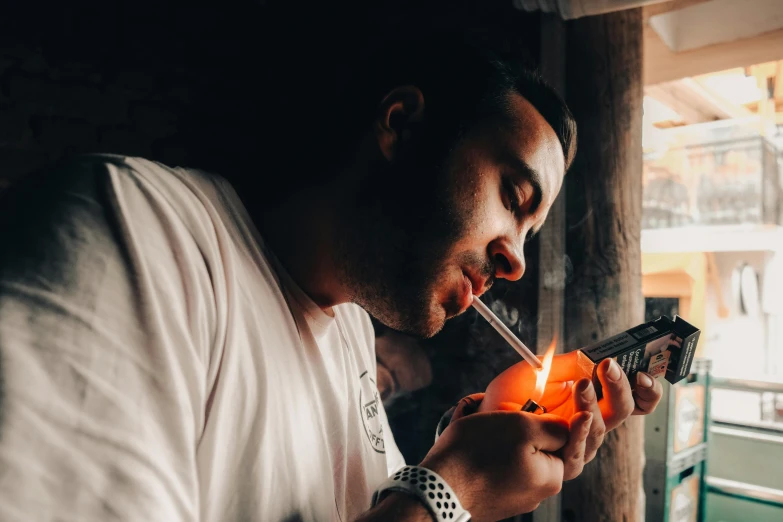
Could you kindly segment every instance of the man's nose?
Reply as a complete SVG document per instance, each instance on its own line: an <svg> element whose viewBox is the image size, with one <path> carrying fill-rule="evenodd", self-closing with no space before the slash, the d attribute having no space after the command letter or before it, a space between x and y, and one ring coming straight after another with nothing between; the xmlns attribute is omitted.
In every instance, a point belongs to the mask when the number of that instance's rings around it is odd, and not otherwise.
<svg viewBox="0 0 783 522"><path fill-rule="evenodd" d="M511 281L517 281L522 277L525 271L526 267L524 256L524 248L522 244L517 245L506 238L499 238L490 243L489 253L495 265L495 277L502 278Z"/></svg>

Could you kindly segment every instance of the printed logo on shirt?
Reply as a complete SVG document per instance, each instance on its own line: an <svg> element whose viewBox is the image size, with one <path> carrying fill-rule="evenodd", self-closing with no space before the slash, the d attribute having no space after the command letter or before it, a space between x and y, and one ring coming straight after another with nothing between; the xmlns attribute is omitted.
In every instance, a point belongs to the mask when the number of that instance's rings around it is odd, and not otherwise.
<svg viewBox="0 0 783 522"><path fill-rule="evenodd" d="M360 413L365 432L372 447L377 453L385 453L385 449L382 416L382 405L375 381L371 378L369 373L366 371L360 375L360 386L359 395Z"/></svg>

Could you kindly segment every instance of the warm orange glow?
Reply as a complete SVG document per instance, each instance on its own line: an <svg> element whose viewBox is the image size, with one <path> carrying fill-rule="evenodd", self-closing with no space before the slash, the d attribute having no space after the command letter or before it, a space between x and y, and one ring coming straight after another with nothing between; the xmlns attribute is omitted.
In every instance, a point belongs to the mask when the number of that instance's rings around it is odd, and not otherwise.
<svg viewBox="0 0 783 522"><path fill-rule="evenodd" d="M532 399L539 403L543 396L548 377L552 366L553 356L554 356L557 344L557 336L555 336L544 355L542 362L542 369L536 371L536 378L535 397Z"/></svg>

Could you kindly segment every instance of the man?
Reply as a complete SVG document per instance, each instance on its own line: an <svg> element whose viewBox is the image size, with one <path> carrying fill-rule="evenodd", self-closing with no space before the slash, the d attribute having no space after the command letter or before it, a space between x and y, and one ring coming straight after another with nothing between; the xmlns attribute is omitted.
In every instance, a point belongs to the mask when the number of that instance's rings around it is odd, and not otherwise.
<svg viewBox="0 0 783 522"><path fill-rule="evenodd" d="M524 242L541 228L575 153L574 121L559 98L534 75L455 42L443 41L376 55L349 91L329 99L289 137L299 155L279 155L296 169L271 173L290 184L283 193L249 174L237 190L217 176L119 156L91 156L75 160L30 179L5 197L0 238L0 340L3 394L0 424L0 520L17 520L431 520L426 498L388 489L371 508L372 493L404 463L395 445L376 389L372 326L365 310L392 328L426 337L438 333L447 319L465 311L498 277L516 281L524 274ZM501 411L468 414L465 401L420 466L435 473L476 520L494 520L533 509L594 456L606 431L620 424L634 409L650 412L660 396L659 385L632 389L617 365L598 368L604 396L601 402L568 356L556 361L557 373L574 388L570 418L526 414L506 403ZM312 159L310 173L296 162ZM342 118L327 118L331 106Z"/></svg>

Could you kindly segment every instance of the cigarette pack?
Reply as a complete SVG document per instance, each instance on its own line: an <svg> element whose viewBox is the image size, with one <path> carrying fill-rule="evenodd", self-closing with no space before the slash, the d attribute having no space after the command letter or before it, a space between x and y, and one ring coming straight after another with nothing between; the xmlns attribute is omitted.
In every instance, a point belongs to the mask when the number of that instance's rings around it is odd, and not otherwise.
<svg viewBox="0 0 783 522"><path fill-rule="evenodd" d="M695 353L701 331L678 316L673 319L663 316L658 319L635 327L612 337L581 349L584 354L595 364L607 358L614 358L629 378L639 371L646 372L657 378L662 377L673 384L688 376Z"/></svg>

